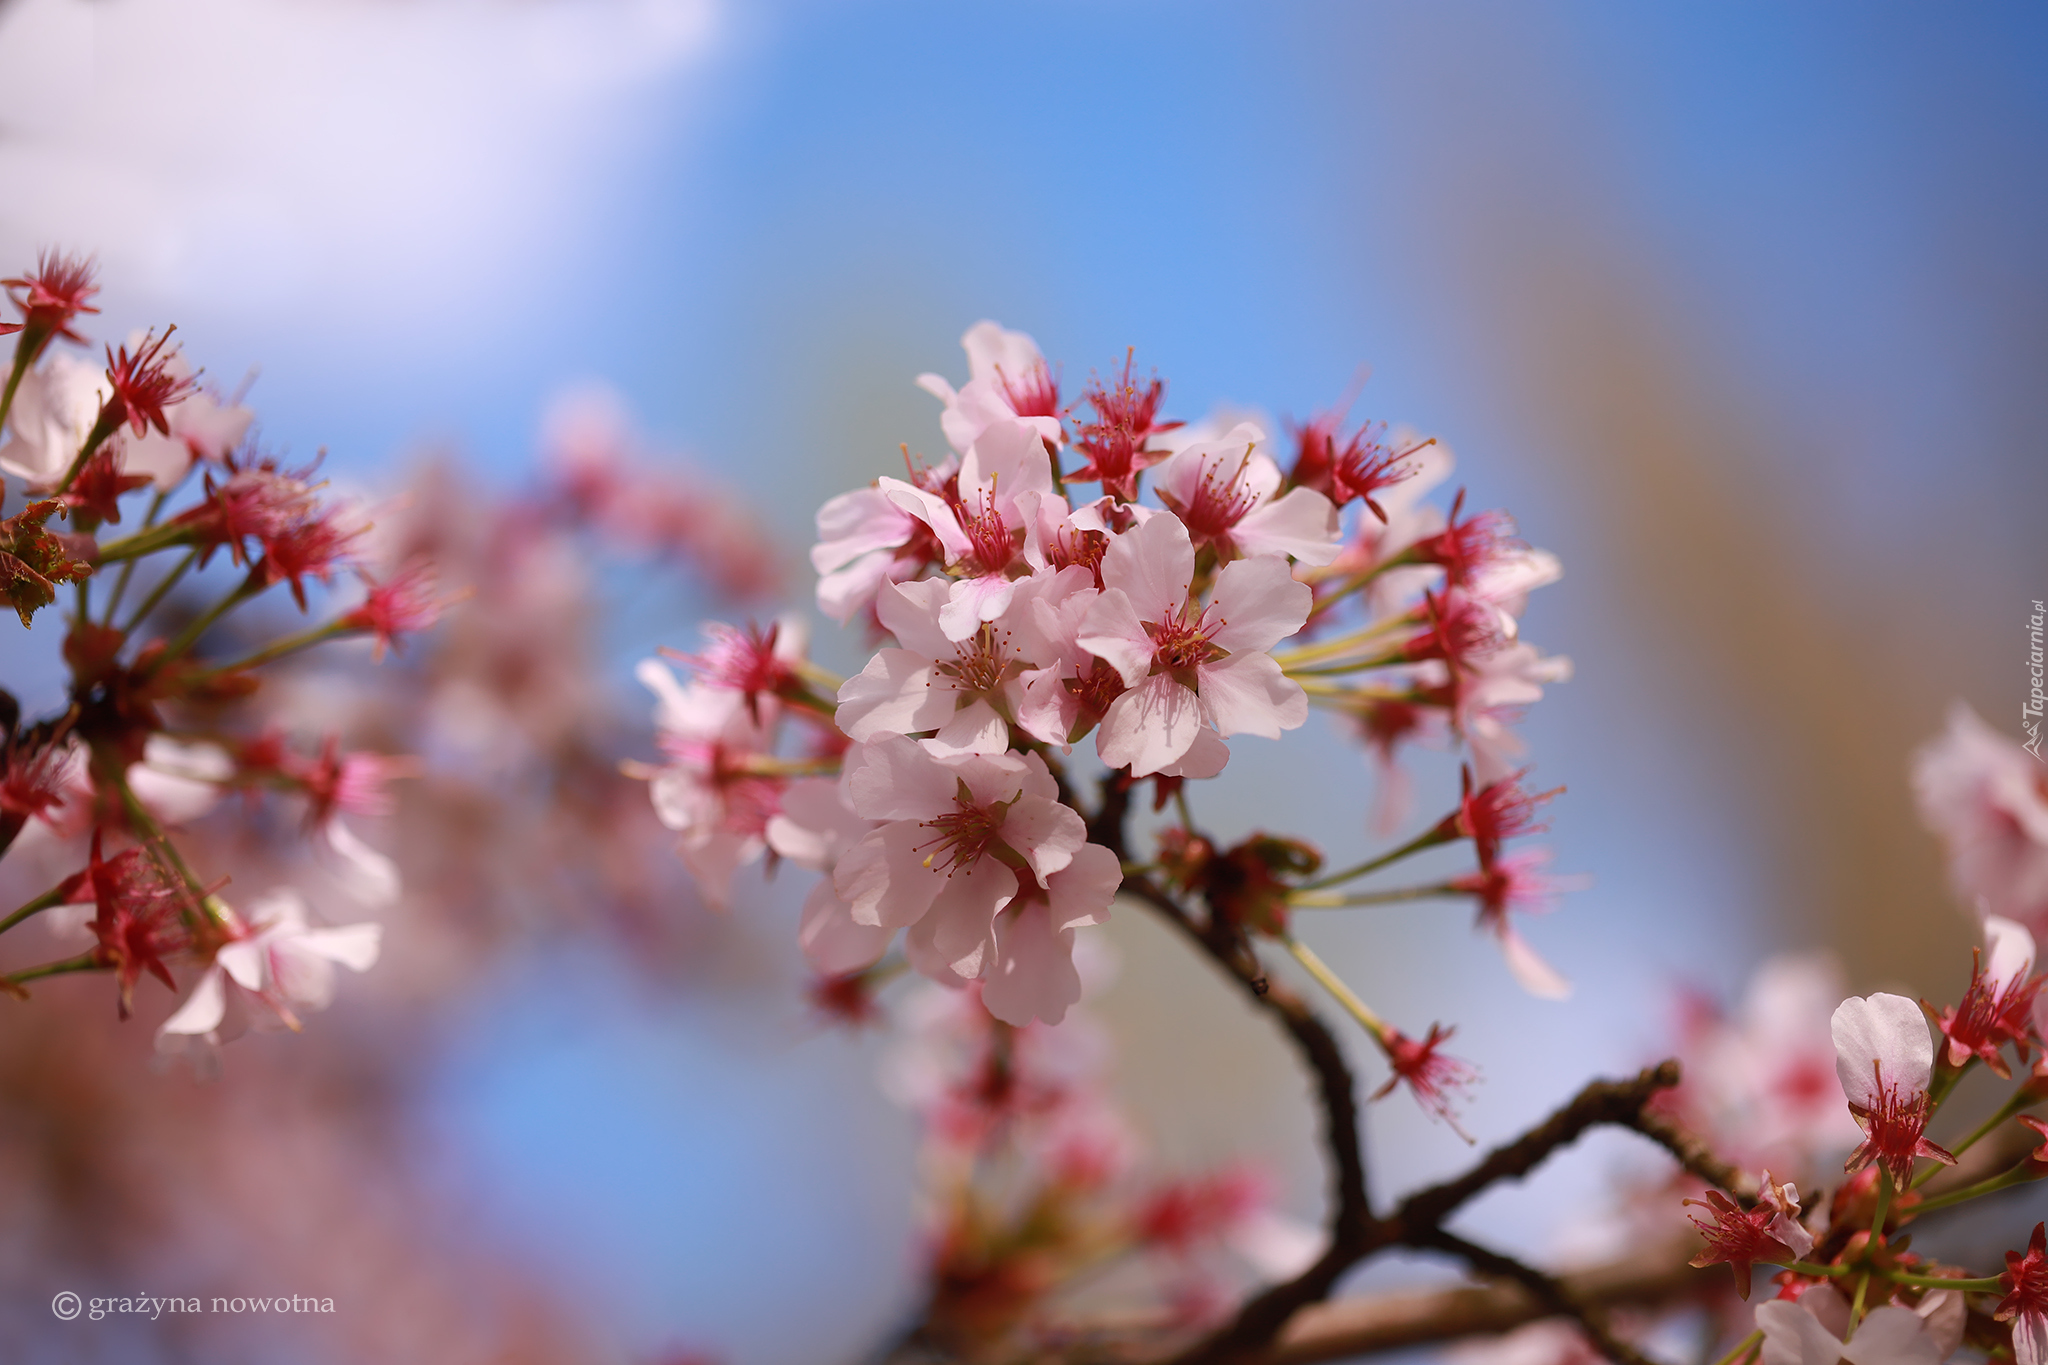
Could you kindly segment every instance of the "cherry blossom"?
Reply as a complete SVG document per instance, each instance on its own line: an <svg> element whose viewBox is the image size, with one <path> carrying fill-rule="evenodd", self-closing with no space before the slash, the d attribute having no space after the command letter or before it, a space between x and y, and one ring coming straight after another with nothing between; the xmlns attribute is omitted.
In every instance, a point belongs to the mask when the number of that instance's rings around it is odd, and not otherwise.
<svg viewBox="0 0 2048 1365"><path fill-rule="evenodd" d="M779 804L783 779L753 771L750 760L767 752L768 735L733 694L699 684L685 686L660 662L647 659L638 666L635 676L657 696L656 722L661 746L671 761L651 773L650 792L658 819L678 834L677 848L707 901L721 909L729 903L731 880L739 868L759 859L767 847L766 829Z"/></svg>
<svg viewBox="0 0 2048 1365"><path fill-rule="evenodd" d="M1079 643L1115 667L1128 690L1109 705L1098 738L1098 753L1110 767L1129 767L1134 778L1168 771L1186 760L1211 770L1185 773L1203 777L1220 768L1223 746L1203 738L1211 726L1222 737L1248 733L1273 738L1306 722L1307 695L1264 651L1301 628L1311 604L1310 589L1294 580L1283 558L1266 556L1230 562L1219 571L1211 601L1205 609L1189 597L1196 557L1186 528L1177 517L1161 514L1118 537L1103 556L1103 593L1089 608Z"/></svg>
<svg viewBox="0 0 2048 1365"><path fill-rule="evenodd" d="M311 925L306 901L293 889L281 887L251 904L245 921L226 910L231 939L220 947L182 1006L157 1031L158 1050L178 1052L191 1038L222 1042L221 1030L229 1015L230 984L267 1007L287 1028L299 1029L301 1014L326 1008L334 997L336 964L361 974L376 963L381 945L382 926L366 923L324 928Z"/></svg>
<svg viewBox="0 0 2048 1365"><path fill-rule="evenodd" d="M828 500L815 515L818 542L810 552L811 563L820 576L815 596L820 610L842 624L869 607L882 583L907 579L943 557L945 551L929 527L878 486L854 490ZM939 467L907 470L914 486L942 499L957 486L958 461L950 456Z"/></svg>
<svg viewBox="0 0 2048 1365"><path fill-rule="evenodd" d="M1749 1298L1753 1264L1759 1261L1783 1265L1811 1253L1815 1240L1799 1221L1800 1206L1794 1186L1775 1184L1766 1170L1759 1185L1763 1195L1752 1209L1744 1209L1717 1190L1707 1190L1703 1199L1687 1199L1681 1203L1708 1208L1711 1221L1693 1215L1689 1218L1708 1244L1690 1263L1697 1268L1722 1263L1730 1265L1740 1297Z"/></svg>
<svg viewBox="0 0 2048 1365"><path fill-rule="evenodd" d="M105 375L97 366L59 351L41 367L24 374L7 415L7 438L0 446L0 469L42 489L55 486L64 476L94 426L109 389Z"/></svg>
<svg viewBox="0 0 2048 1365"><path fill-rule="evenodd" d="M1032 569L1024 553L1027 528L1036 523L1038 500L1053 494L1050 458L1037 431L1018 421L999 421L984 429L963 458L957 483L950 495L942 495L910 482L884 477L878 486L897 506L923 523L942 548L948 569L956 575L940 625L949 639L966 639L982 622L995 620L1008 608L1018 580Z"/></svg>
<svg viewBox="0 0 2048 1365"><path fill-rule="evenodd" d="M960 340L969 360L970 380L957 391L943 377L929 372L918 376L917 385L945 402L940 424L951 446L965 456L993 425L1022 424L1051 445L1058 446L1063 438L1059 413L1058 386L1035 342L1024 333L1007 330L985 319L969 328Z"/></svg>
<svg viewBox="0 0 2048 1365"><path fill-rule="evenodd" d="M1984 913L2019 922L2037 936L2048 933L2048 769L2012 739L1993 731L1968 707L1959 702L1950 712L1948 732L1916 754L1913 784L1923 822L1939 836L1947 851L1951 883L1966 903L1982 906Z"/></svg>
<svg viewBox="0 0 2048 1365"><path fill-rule="evenodd" d="M1106 922L1110 903L1122 881L1120 862L1111 850L1087 843L1075 850L1071 863L1047 877L1041 887L1025 881L996 919L994 955L986 970L981 998L993 1017L1018 1027L1035 1020L1058 1025L1070 1007L1082 997L1082 980L1073 960L1076 929Z"/></svg>
<svg viewBox="0 0 2048 1365"><path fill-rule="evenodd" d="M1836 1047L1838 1075L1852 1114L1864 1130L1865 1138L1844 1169L1852 1172L1875 1163L1889 1174L1896 1188L1903 1190L1910 1184L1914 1163L1921 1156L1952 1165L1955 1159L1923 1136L1931 1109L1928 1092L1935 1053L1920 1006L1905 997L1880 993L1842 1001L1831 1018L1831 1032Z"/></svg>
<svg viewBox="0 0 2048 1365"><path fill-rule="evenodd" d="M1305 564L1326 565L1336 558L1340 549L1337 511L1326 496L1299 486L1279 495L1283 479L1277 464L1258 448L1266 440L1263 430L1248 423L1235 426L1218 439L1184 447L1160 464L1154 476L1154 488L1163 503L1178 516L1196 547L1212 547L1222 560L1259 555L1290 556Z"/></svg>
<svg viewBox="0 0 2048 1365"><path fill-rule="evenodd" d="M996 915L1017 897L1022 873L1050 892L1052 877L1072 865L1087 839L1080 816L1058 801L1058 789L1039 755L969 756L942 761L901 735L884 735L863 745L863 760L847 780L854 813L880 824L840 859L834 873L835 886L858 924L909 929L905 949L913 966L939 980L980 978L998 954ZM1100 887L1093 859L1080 870L1087 875L1053 900L1049 932L1056 935L1106 907L1109 891ZM1029 956L1043 945L1018 941L1014 951ZM1029 924L1016 931L1022 937L1037 933Z"/></svg>
<svg viewBox="0 0 2048 1365"><path fill-rule="evenodd" d="M1939 1365L1960 1346L1964 1322L1961 1296L1952 1292L1930 1293L1917 1309L1893 1305L1874 1308L1850 1331L1851 1307L1832 1286L1822 1285L1807 1289L1795 1300L1780 1298L1758 1305L1754 1319L1764 1338L1762 1350L1764 1365L1836 1365L1843 1360L1853 1365Z"/></svg>
<svg viewBox="0 0 2048 1365"><path fill-rule="evenodd" d="M2024 1254L2008 1251L2005 1256L2007 1268L1999 1278L2005 1294L1994 1313L1997 1320L2011 1322L2014 1357L2018 1365L2041 1365L2048 1360L2048 1227L2038 1222Z"/></svg>
<svg viewBox="0 0 2048 1365"><path fill-rule="evenodd" d="M2024 1065L2035 1042L2033 1014L2044 980L2031 974L2035 955L2034 939L2022 925L1996 916L1988 916L1983 923L1990 961L1980 952L1973 954L1972 978L1959 1005L1942 1012L1938 1026L1946 1041L1946 1062L1958 1068L1974 1055L2002 1078L2012 1074L2001 1050L2012 1043Z"/></svg>
<svg viewBox="0 0 2048 1365"><path fill-rule="evenodd" d="M826 874L811 888L804 903L798 938L799 946L813 969L832 977L853 973L881 959L894 935L894 929L855 921L851 906L839 896L832 874L842 856L876 826L855 813L846 800L844 776L840 779L806 778L792 782L782 796L778 812L768 820L765 833L770 848L795 865ZM857 771L863 753L857 749L849 752L847 772Z"/></svg>

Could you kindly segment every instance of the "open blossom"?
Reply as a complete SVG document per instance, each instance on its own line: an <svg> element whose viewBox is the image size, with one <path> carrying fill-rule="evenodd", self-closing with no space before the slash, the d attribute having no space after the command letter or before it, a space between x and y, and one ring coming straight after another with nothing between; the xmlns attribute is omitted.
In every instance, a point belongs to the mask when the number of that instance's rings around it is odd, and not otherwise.
<svg viewBox="0 0 2048 1365"><path fill-rule="evenodd" d="M1085 395L1092 410L1092 420L1080 425L1075 445L1084 463L1066 477L1071 482L1100 482L1106 494L1128 502L1136 499L1138 474L1166 456L1167 450L1154 440L1182 426L1178 421L1162 421L1159 413L1166 386L1156 377L1141 385L1132 376L1134 353L1128 351L1120 374L1107 383L1092 380Z"/></svg>
<svg viewBox="0 0 2048 1365"><path fill-rule="evenodd" d="M1290 556L1306 564L1328 565L1340 550L1337 510L1323 494L1300 486L1279 495L1283 477L1276 463L1259 448L1266 440L1262 429L1244 422L1233 427L1219 439L1186 446L1161 463L1154 477L1154 488L1163 503L1178 516L1196 547L1212 547L1222 560L1261 555Z"/></svg>
<svg viewBox="0 0 2048 1365"><path fill-rule="evenodd" d="M0 324L0 336L22 331L21 345L31 363L51 338L59 337L83 345L86 339L70 327L79 313L99 313L89 302L98 292L95 261L46 250L40 253L36 269L25 276L0 279L0 284L23 316L19 324Z"/></svg>
<svg viewBox="0 0 2048 1365"><path fill-rule="evenodd" d="M1784 1265L1803 1257L1812 1250L1814 1240L1798 1219L1800 1208L1796 1190L1791 1184L1775 1185L1766 1170L1761 1181L1762 1196L1753 1208L1745 1210L1719 1191L1709 1190L1703 1200L1687 1199L1681 1203L1709 1209L1710 1219L1689 1216L1708 1244L1690 1263L1697 1268L1724 1263L1730 1266L1741 1298L1749 1298L1754 1262Z"/></svg>
<svg viewBox="0 0 2048 1365"><path fill-rule="evenodd" d="M913 966L935 979L965 981L987 977L983 999L1001 1018L1057 1017L1079 992L1071 961L1073 929L1102 920L1121 877L1115 855L1088 844L1080 816L1057 800L1057 787L1039 755L967 756L942 760L900 735L883 735L849 756L848 794L854 814L879 824L839 860L833 874L836 891L856 924L909 929L904 950Z"/></svg>
<svg viewBox="0 0 2048 1365"><path fill-rule="evenodd" d="M1058 388L1036 343L1025 333L1006 330L986 319L969 328L960 340L969 360L970 380L956 391L943 377L928 372L917 377L917 385L946 403L940 424L952 448L965 455L991 426L1021 423L1054 447L1062 442Z"/></svg>
<svg viewBox="0 0 2048 1365"><path fill-rule="evenodd" d="M1476 775L1482 783L1498 782L1511 773L1527 751L1524 741L1510 727L1520 719L1523 709L1541 698L1543 684L1567 681L1571 676L1571 662L1560 656L1543 657L1529 644L1517 642L1488 654L1455 673L1450 684L1452 724L1470 750Z"/></svg>
<svg viewBox="0 0 2048 1365"><path fill-rule="evenodd" d="M1050 457L1037 432L1020 422L1003 420L986 428L963 457L957 482L950 494L935 493L915 483L884 477L877 486L900 508L924 524L943 549L947 568L956 575L940 625L949 639L966 639L982 622L994 620L1008 608L1018 580L1033 569L1025 553L1028 529L1037 523L1038 500L1053 495Z"/></svg>
<svg viewBox="0 0 2048 1365"><path fill-rule="evenodd" d="M1228 751L1209 734L1209 726L1223 737L1247 733L1273 738L1307 720L1307 695L1265 651L1302 628L1312 602L1309 588L1294 579L1285 560L1273 555L1234 561L1220 570L1210 604L1205 608L1190 598L1196 556L1186 528L1176 516L1158 515L1115 539L1102 560L1104 590L1088 611L1079 642L1116 668L1128 690L1111 703L1099 733L1098 750L1104 762L1140 777L1184 767L1178 775L1206 777L1219 770Z"/></svg>
<svg viewBox="0 0 2048 1365"><path fill-rule="evenodd" d="M1992 915L1983 922L1990 957L1987 963L1982 952L1973 953L1972 978L1959 1005L1943 1011L1938 1025L1946 1041L1947 1064L1959 1067L1974 1055L2002 1078L2012 1074L2001 1049L2011 1043L2025 1064L2035 1043L2033 1014L2044 980L2031 974L2035 955L2034 939L2021 924Z"/></svg>
<svg viewBox="0 0 2048 1365"><path fill-rule="evenodd" d="M50 357L46 364L23 375L7 418L6 440L0 444L0 468L35 487L48 488L59 482L82 447L96 420L108 387L102 370L90 363L61 352Z"/></svg>
<svg viewBox="0 0 2048 1365"><path fill-rule="evenodd" d="M839 494L822 505L815 517L818 542L810 552L812 566L820 576L815 595L820 611L843 625L870 605L882 583L907 580L944 556L944 549L926 524L896 502L885 489L875 486ZM956 491L959 466L956 458L950 456L937 467L907 469L910 483L942 500Z"/></svg>
<svg viewBox="0 0 2048 1365"><path fill-rule="evenodd" d="M936 732L924 745L935 754L1000 754L1010 749L1009 719L1045 743L1066 743L1074 709L1073 694L1060 684L1062 675L1085 655L1072 640L1079 616L1095 596L1092 574L1077 566L1023 580L1003 614L964 639L951 639L943 625L950 603L950 586L944 578L885 585L876 596L877 619L897 638L900 647L882 649L840 689L836 723L856 743L886 733Z"/></svg>
<svg viewBox="0 0 2048 1365"><path fill-rule="evenodd" d="M2048 1227L2038 1222L2024 1255L2009 1250L2006 1254L2007 1269L1999 1278L2005 1294L1994 1313L1997 1320L2012 1322L2013 1354L2018 1365L2041 1365L2048 1360Z"/></svg>
<svg viewBox="0 0 2048 1365"><path fill-rule="evenodd" d="M778 808L784 779L756 772L749 761L767 753L767 733L732 696L698 683L686 687L660 662L645 659L635 671L639 680L657 695L657 736L669 762L651 775L650 792L658 819L678 834L677 848L707 901L722 909L729 901L731 880L739 868L759 859L767 847L766 826Z"/></svg>
<svg viewBox="0 0 2048 1365"><path fill-rule="evenodd" d="M1934 1053L1923 1012L1915 1002L1897 995L1880 993L1842 1001L1830 1019L1836 1051L1838 1076L1853 1116L1864 1130L1865 1138L1844 1168L1852 1173L1874 1163L1887 1171L1897 1189L1909 1187L1915 1160L1923 1156L1951 1165L1955 1159L1923 1136L1931 1109L1929 1095Z"/></svg>
<svg viewBox="0 0 2048 1365"><path fill-rule="evenodd" d="M1968 707L1959 703L1951 710L1948 732L1915 755L1914 789L1922 820L1944 842L1952 886L1967 904L1981 905L1984 913L2019 922L2038 936L2048 932L2048 769L2015 741L1991 729Z"/></svg>
<svg viewBox="0 0 2048 1365"><path fill-rule="evenodd" d="M304 900L291 888L281 888L251 904L246 921L225 911L232 938L217 950L214 960L178 1011L160 1026L157 1037L159 1051L178 1051L187 1039L209 1037L217 1043L229 1012L230 984L266 1006L286 1027L299 1028L301 1014L326 1008L334 996L334 969L337 964L359 973L376 964L381 942L382 926L366 923L335 927L313 927Z"/></svg>
<svg viewBox="0 0 2048 1365"><path fill-rule="evenodd" d="M1780 1298L1758 1305L1754 1319L1764 1338L1762 1349L1764 1365L1893 1365L1939 1365L1960 1347L1966 1316L1963 1295L1950 1291L1929 1292L1916 1307L1889 1305L1873 1308L1852 1330L1850 1305L1830 1284L1806 1288L1796 1299Z"/></svg>
<svg viewBox="0 0 2048 1365"><path fill-rule="evenodd" d="M178 485L197 461L220 462L240 446L254 421L254 412L238 403L223 400L196 385L196 376L180 352L166 357L165 372L176 383L185 387L185 396L164 407L165 430L148 429L127 439L121 452L121 467L126 474L149 477L160 492Z"/></svg>
<svg viewBox="0 0 2048 1365"><path fill-rule="evenodd" d="M801 950L813 968L831 978L840 978L875 963L885 954L895 930L854 920L851 907L839 896L832 873L840 858L872 830L876 823L858 816L846 800L846 774L839 779L807 778L792 782L782 796L778 812L766 824L768 846L795 865L826 874L810 889L803 907L798 939ZM862 754L857 749L848 754L848 769L856 771Z"/></svg>

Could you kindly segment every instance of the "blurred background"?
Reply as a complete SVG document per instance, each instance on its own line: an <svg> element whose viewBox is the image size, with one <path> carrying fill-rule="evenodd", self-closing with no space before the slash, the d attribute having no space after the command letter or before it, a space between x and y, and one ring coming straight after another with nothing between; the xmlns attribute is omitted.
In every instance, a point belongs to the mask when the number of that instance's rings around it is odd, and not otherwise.
<svg viewBox="0 0 2048 1365"><path fill-rule="evenodd" d="M1031 333L1073 389L1133 348L1186 418L1227 403L1305 418L1370 374L1353 412L1434 433L1458 453L1459 478L1567 565L1527 618L1529 637L1578 665L1526 721L1561 868L1594 880L1529 934L1579 988L1562 1006L1525 998L1456 906L1373 910L1303 934L1394 1020L1452 1022L1486 1079L1467 1121L1481 1142L1519 1130L1583 1081L1657 1056L1680 982L1729 998L1772 950L1832 947L1856 991L1956 992L1973 935L1913 814L1907 763L1959 697L2004 730L2023 694L2024 615L2048 586L2048 21L2036 5L1039 4L1006 7L711 0L14 0L0 4L0 264L54 243L100 256L104 337L167 320L223 384L250 370L265 437L355 486L385 487L435 453L497 490L531 475L544 412L565 388L608 384L658 449L748 502L780 549L787 601L809 606L809 520L819 501L943 444L918 371L964 376L958 334L982 316ZM461 1325L485 1303L519 1303L589 1359L791 1362L852 1358L913 1307L912 1125L874 1086L880 1039L827 1032L805 1014L793 929L797 887L746 876L724 917L675 888L655 908L666 950L650 956L547 916L404 1018L406 1071L370 1166L437 1202L384 1209L377 1234L425 1265L457 1359L514 1358ZM1251 1157L1278 1173L1289 1210L1313 1218L1323 1185L1302 1078L1276 1038L1165 934L1128 909L1108 929L1120 969L1102 998L1121 1081L1165 1161ZM1282 744L1247 743L1197 811L1226 836L1256 827L1307 837L1338 857L1361 844L1370 773L1356 748L1319 742L1313 726ZM149 1153L152 1187L179 1182L178 1114L198 1104L253 1106L236 1050L307 1048L343 1022L234 1045L217 1088L146 1069L148 1018L120 1029L93 999L93 1084L121 1097L119 1142ZM172 1268L248 1256L241 1206L143 1214L124 1196L93 1205L97 1243L64 1262L179 1293ZM605 576L617 612L588 646L611 693L638 712L630 666L659 644L691 648L703 614L775 610L772 596L729 608L681 574ZM277 1235L332 1252L299 1268L354 1324L426 1311L364 1270L367 1212L312 1195ZM1540 1253L1628 1144L1591 1141L1538 1181L1474 1208L1499 1241ZM50 1337L42 1246L7 1252L31 1293L5 1308L59 1359L186 1359L159 1331L79 1324ZM1376 1183L1395 1190L1463 1165L1464 1145L1397 1099L1368 1116ZM23 1152L42 1079L16 1069L6 1126ZM322 1359L343 1326L320 1323L265 1359ZM820 621L819 657L857 668L861 641ZM481 1245L495 1300L449 1269ZM1454 789L1422 759L1425 810ZM103 1186L87 1153L65 1179ZM263 1208L301 1187L269 1175Z"/></svg>

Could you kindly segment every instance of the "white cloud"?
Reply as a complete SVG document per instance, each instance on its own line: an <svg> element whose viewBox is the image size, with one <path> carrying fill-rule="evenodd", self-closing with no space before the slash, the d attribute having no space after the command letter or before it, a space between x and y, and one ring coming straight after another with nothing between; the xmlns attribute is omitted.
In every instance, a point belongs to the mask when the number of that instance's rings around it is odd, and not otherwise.
<svg viewBox="0 0 2048 1365"><path fill-rule="evenodd" d="M394 313L528 309L596 225L639 150L662 132L653 116L678 73L702 63L719 36L717 0L21 0L0 6L0 264L17 267L48 243L97 252L109 290L162 309L221 306L251 322L309 312L327 326L390 328Z"/></svg>

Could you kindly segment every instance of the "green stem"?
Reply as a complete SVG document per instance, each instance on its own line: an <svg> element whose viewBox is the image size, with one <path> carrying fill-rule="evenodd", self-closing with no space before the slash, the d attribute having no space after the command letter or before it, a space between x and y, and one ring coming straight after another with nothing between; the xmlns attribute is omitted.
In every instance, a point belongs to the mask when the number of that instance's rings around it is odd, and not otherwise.
<svg viewBox="0 0 2048 1365"><path fill-rule="evenodd" d="M1871 1229L1872 1244L1882 1241L1884 1225L1895 1193L1893 1180L1888 1170L1879 1168L1877 1199Z"/></svg>
<svg viewBox="0 0 2048 1365"><path fill-rule="evenodd" d="M2006 1121L2038 1100L2023 1086L2013 1093L2002 1106L1973 1131L1951 1149L1951 1154L1958 1157ZM1915 1188L1924 1183L1943 1168L1937 1164L1914 1179Z"/></svg>
<svg viewBox="0 0 2048 1365"><path fill-rule="evenodd" d="M1465 894L1446 882L1420 886L1344 894L1311 891L1294 893L1288 897L1289 904L1298 908L1339 908L1396 903Z"/></svg>
<svg viewBox="0 0 2048 1365"><path fill-rule="evenodd" d="M1784 1268L1801 1275L1815 1277L1838 1277L1853 1273L1855 1267L1844 1265L1822 1265L1796 1261L1786 1264Z"/></svg>
<svg viewBox="0 0 2048 1365"><path fill-rule="evenodd" d="M1871 1276L1866 1270L1858 1280L1851 1306L1847 1335L1852 1335L1861 1321L1864 1313Z"/></svg>
<svg viewBox="0 0 2048 1365"><path fill-rule="evenodd" d="M196 548L191 551L161 579L122 629L123 636L132 634L195 563L199 553Z"/></svg>
<svg viewBox="0 0 2048 1365"><path fill-rule="evenodd" d="M30 333L25 329L18 341L13 362L3 391L0 391L0 428L4 426L11 409L19 384L41 349L41 345L30 346Z"/></svg>
<svg viewBox="0 0 2048 1365"><path fill-rule="evenodd" d="M1761 1329L1754 1331L1737 1343L1735 1347L1717 1361L1715 1365L1732 1365L1757 1348L1764 1338Z"/></svg>
<svg viewBox="0 0 2048 1365"><path fill-rule="evenodd" d="M174 844L134 794L124 772L116 777L116 785L129 818L138 833L144 836L143 841L186 885L194 902L206 918L217 924L222 921L213 899L185 862Z"/></svg>
<svg viewBox="0 0 2048 1365"><path fill-rule="evenodd" d="M0 934L44 910L65 903L63 896L65 884L61 883L26 903L0 922Z"/></svg>
<svg viewBox="0 0 2048 1365"><path fill-rule="evenodd" d="M1300 884L1295 891L1313 891L1340 884L1371 873L1420 851L1452 840L1455 836L1446 832L1440 823L1404 844L1389 852L1348 869Z"/></svg>
<svg viewBox="0 0 2048 1365"><path fill-rule="evenodd" d="M96 958L95 952L90 950L75 957L43 964L6 975L4 979L17 985L33 980L62 974L99 969L103 966Z"/></svg>
<svg viewBox="0 0 2048 1365"><path fill-rule="evenodd" d="M95 452L119 427L119 422L109 422L109 410L103 402L98 418L63 478L53 491L53 495L60 495L67 491Z"/></svg>
<svg viewBox="0 0 2048 1365"><path fill-rule="evenodd" d="M1910 1210L1916 1216L1942 1208L1962 1203L2041 1178L2042 1173L2034 1169L2029 1161L2024 1160L2004 1172L1974 1184L1923 1199Z"/></svg>
<svg viewBox="0 0 2048 1365"><path fill-rule="evenodd" d="M114 586L102 618L103 624L110 627L133 574L136 559L130 558L122 561L122 568ZM147 530L153 527L169 495L167 491L159 490L154 496L145 516L141 529Z"/></svg>
<svg viewBox="0 0 2048 1365"><path fill-rule="evenodd" d="M1194 824L1189 803L1185 794L1185 789L1184 785L1175 789L1173 796L1177 812L1181 820L1183 829L1192 835L1194 831Z"/></svg>
<svg viewBox="0 0 2048 1365"><path fill-rule="evenodd" d="M1919 1288L1949 1289L1964 1292L1999 1292L2003 1290L2002 1277L1989 1277L1966 1279L1945 1278L1894 1271L1887 1273L1887 1278L1897 1283Z"/></svg>
<svg viewBox="0 0 2048 1365"><path fill-rule="evenodd" d="M152 668L160 669L189 650L207 630L235 607L259 594L265 585L260 582L257 569L253 568L243 582L222 598L211 608L188 624L157 658Z"/></svg>
<svg viewBox="0 0 2048 1365"><path fill-rule="evenodd" d="M353 628L338 619L278 640L237 661L206 670L204 676L233 673L257 667L303 649L311 647L331 638L350 633ZM833 759L826 768L805 771L835 772L839 769L839 760ZM771 769L777 772L796 772L794 768Z"/></svg>
<svg viewBox="0 0 2048 1365"><path fill-rule="evenodd" d="M1421 624L1413 612L1383 619L1361 629L1320 642L1304 645L1295 649L1274 654L1275 661L1285 669L1340 656L1355 649L1361 648L1397 627Z"/></svg>
<svg viewBox="0 0 2048 1365"><path fill-rule="evenodd" d="M189 528L174 522L139 530L132 535L103 543L98 550L98 562L102 564L129 560L142 557L173 545L190 542L193 533Z"/></svg>
<svg viewBox="0 0 2048 1365"><path fill-rule="evenodd" d="M1298 679L1308 677L1334 677L1383 668L1411 661L1404 647L1358 660L1341 663L1301 668L1282 668L1285 675Z"/></svg>
<svg viewBox="0 0 2048 1365"><path fill-rule="evenodd" d="M1344 1007L1373 1037L1376 1043L1385 1050L1390 1029L1320 957L1293 937L1283 935L1281 939L1290 952L1320 985Z"/></svg>

